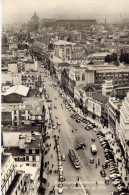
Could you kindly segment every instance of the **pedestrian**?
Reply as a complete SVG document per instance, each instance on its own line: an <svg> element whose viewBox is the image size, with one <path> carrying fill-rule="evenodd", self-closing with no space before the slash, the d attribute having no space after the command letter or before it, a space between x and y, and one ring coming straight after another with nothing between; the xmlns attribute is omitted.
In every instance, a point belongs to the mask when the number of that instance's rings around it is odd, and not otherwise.
<svg viewBox="0 0 129 195"><path fill-rule="evenodd" d="M97 169L97 165L96 163L96 167Z"/></svg>
<svg viewBox="0 0 129 195"><path fill-rule="evenodd" d="M60 133L60 128L59 131Z"/></svg>
<svg viewBox="0 0 129 195"><path fill-rule="evenodd" d="M52 165L52 169L54 167L53 163Z"/></svg>
<svg viewBox="0 0 129 195"><path fill-rule="evenodd" d="M96 182L96 186L98 184L97 180Z"/></svg>

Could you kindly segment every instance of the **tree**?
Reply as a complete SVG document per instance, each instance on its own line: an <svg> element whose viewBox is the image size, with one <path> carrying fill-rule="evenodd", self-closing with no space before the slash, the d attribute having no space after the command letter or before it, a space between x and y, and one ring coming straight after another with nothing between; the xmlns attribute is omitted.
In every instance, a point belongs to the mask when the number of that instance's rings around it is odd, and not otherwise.
<svg viewBox="0 0 129 195"><path fill-rule="evenodd" d="M54 50L54 46L53 43L49 43L48 46L49 51L50 50Z"/></svg>
<svg viewBox="0 0 129 195"><path fill-rule="evenodd" d="M117 54L115 53L110 54L112 55L107 55L105 58L105 62L112 63L110 62L117 61Z"/></svg>
<svg viewBox="0 0 129 195"><path fill-rule="evenodd" d="M129 53L121 53L120 58L120 62L125 62L123 63L129 64Z"/></svg>

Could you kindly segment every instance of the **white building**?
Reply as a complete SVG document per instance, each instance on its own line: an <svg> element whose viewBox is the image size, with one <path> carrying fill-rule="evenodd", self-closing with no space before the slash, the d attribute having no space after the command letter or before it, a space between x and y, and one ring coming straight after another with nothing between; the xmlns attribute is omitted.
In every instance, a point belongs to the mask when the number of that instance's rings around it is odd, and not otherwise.
<svg viewBox="0 0 129 195"><path fill-rule="evenodd" d="M41 160L41 154L40 150L41 148L40 144L41 140L41 136L40 134L36 132L32 134L31 132L24 131L21 133L20 131L16 130L10 132L10 129L5 129L3 132L3 143L5 150L5 152L10 153L12 153L12 155L17 164L22 164L27 166L31 166L40 168ZM31 126L28 126L28 128L31 128Z"/></svg>
<svg viewBox="0 0 129 195"><path fill-rule="evenodd" d="M105 80L105 83L102 84L102 95L107 96L111 96L113 93L113 87L114 89L113 81L111 80Z"/></svg>
<svg viewBox="0 0 129 195"><path fill-rule="evenodd" d="M5 195L9 188L16 174L15 166L15 162L11 154L12 153L4 153L4 149L1 153L1 191L2 195Z"/></svg>
<svg viewBox="0 0 129 195"><path fill-rule="evenodd" d="M69 42L62 40L60 40L54 43L55 51L55 56L56 56L62 59L66 60L71 59L72 51L72 47L76 44L74 43Z"/></svg>
<svg viewBox="0 0 129 195"><path fill-rule="evenodd" d="M23 164L22 163L19 167L12 156L12 154L10 153L5 153L3 148L1 155L2 160L1 173L1 194L4 195L22 195L20 194L28 195L37 194L38 173L38 168L36 167L29 167L23 166Z"/></svg>

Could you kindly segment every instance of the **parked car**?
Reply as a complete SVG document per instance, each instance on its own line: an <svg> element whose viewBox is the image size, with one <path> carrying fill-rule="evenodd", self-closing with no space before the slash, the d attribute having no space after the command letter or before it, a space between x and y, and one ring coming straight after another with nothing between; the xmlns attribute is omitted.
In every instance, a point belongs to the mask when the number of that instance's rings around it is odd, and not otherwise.
<svg viewBox="0 0 129 195"><path fill-rule="evenodd" d="M78 119L75 120L77 121L75 122L80 123L80 120Z"/></svg>
<svg viewBox="0 0 129 195"><path fill-rule="evenodd" d="M86 126L85 128L86 130L90 130L89 126Z"/></svg>
<svg viewBox="0 0 129 195"><path fill-rule="evenodd" d="M63 187L61 186L58 187L58 192L59 194L63 194Z"/></svg>
<svg viewBox="0 0 129 195"><path fill-rule="evenodd" d="M100 173L102 177L106 177L106 173L105 170L100 170Z"/></svg>
<svg viewBox="0 0 129 195"><path fill-rule="evenodd" d="M62 160L65 161L66 159L65 154L62 154Z"/></svg>

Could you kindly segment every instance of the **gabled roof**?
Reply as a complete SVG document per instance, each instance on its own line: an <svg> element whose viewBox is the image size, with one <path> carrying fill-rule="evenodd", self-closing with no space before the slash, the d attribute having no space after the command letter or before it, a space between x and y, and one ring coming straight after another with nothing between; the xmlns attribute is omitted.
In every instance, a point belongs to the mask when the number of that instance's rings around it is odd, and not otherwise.
<svg viewBox="0 0 129 195"><path fill-rule="evenodd" d="M28 93L29 89L30 88L22 85L16 85L12 87L11 87L8 89L7 90L4 95L6 96L14 93L17 94L21 95L26 97Z"/></svg>

